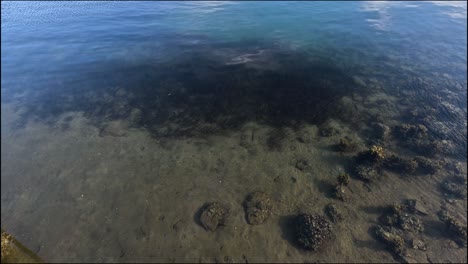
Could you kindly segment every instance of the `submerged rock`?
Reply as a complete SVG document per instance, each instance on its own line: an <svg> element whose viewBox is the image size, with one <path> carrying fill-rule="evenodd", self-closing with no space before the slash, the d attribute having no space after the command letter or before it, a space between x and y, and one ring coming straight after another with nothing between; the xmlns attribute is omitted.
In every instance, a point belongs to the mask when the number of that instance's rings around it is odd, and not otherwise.
<svg viewBox="0 0 468 264"><path fill-rule="evenodd" d="M438 161L433 161L430 159L425 158L420 156L416 156L414 160L418 163L418 167L417 171L423 174L431 174L431 175L436 173L442 169L442 164Z"/></svg>
<svg viewBox="0 0 468 264"><path fill-rule="evenodd" d="M424 230L424 226L422 220L418 217L414 215L408 215L410 214L414 214L418 212L416 204L416 200L405 200L404 203L396 203L390 206L380 217L380 222L385 225L388 226L400 228L403 230L413 232L421 232Z"/></svg>
<svg viewBox="0 0 468 264"><path fill-rule="evenodd" d="M300 246L307 250L311 250L314 251L320 248L325 241L330 238L332 230L332 226L323 216L317 215L299 214L295 220L295 227L296 239Z"/></svg>
<svg viewBox="0 0 468 264"><path fill-rule="evenodd" d="M356 162L359 164L379 164L383 161L385 157L383 148L381 146L373 145L368 150L358 153L357 157L356 158Z"/></svg>
<svg viewBox="0 0 468 264"><path fill-rule="evenodd" d="M295 167L300 170L303 171L307 170L310 166L307 160L301 159L296 162Z"/></svg>
<svg viewBox="0 0 468 264"><path fill-rule="evenodd" d="M228 209L217 202L213 202L213 203L206 204L202 209L202 211L200 215L200 222L205 229L205 230L210 231L214 231L220 226L221 226L225 225L228 215L229 217L229 213Z"/></svg>
<svg viewBox="0 0 468 264"><path fill-rule="evenodd" d="M421 219L416 216L411 216L407 214L400 214L398 223L400 227L401 228L406 231L415 232L422 232L424 231L424 227L422 222Z"/></svg>
<svg viewBox="0 0 468 264"><path fill-rule="evenodd" d="M404 125L399 125L394 127L394 132L398 138L405 140L414 139L421 139L427 137L427 132L428 132L427 128L423 125L420 124L418 125L402 124Z"/></svg>
<svg viewBox="0 0 468 264"><path fill-rule="evenodd" d="M333 136L337 134L339 134L339 130L335 129L337 128L331 127L326 127L321 129L320 128L320 132L321 136L325 137L329 137Z"/></svg>
<svg viewBox="0 0 468 264"><path fill-rule="evenodd" d="M391 129L387 126L383 124L379 123L375 123L372 127L376 138L383 141L386 140L389 135L391 131Z"/></svg>
<svg viewBox="0 0 468 264"><path fill-rule="evenodd" d="M128 125L127 122L118 120L116 121L111 121L104 125L104 126L100 131L99 136L103 137L106 136L121 137L126 136L127 132Z"/></svg>
<svg viewBox="0 0 468 264"><path fill-rule="evenodd" d="M376 180L379 176L379 174L377 170L374 166L363 165L359 165L355 167L355 172L357 177L366 182L372 182Z"/></svg>
<svg viewBox="0 0 468 264"><path fill-rule="evenodd" d="M343 152L349 152L353 151L357 149L357 145L350 137L346 136L343 139L342 137L337 145L337 147L338 151Z"/></svg>
<svg viewBox="0 0 468 264"><path fill-rule="evenodd" d="M427 210L419 203L417 203L417 200L413 199L406 199L403 204L404 204L406 210L411 213L416 214L416 213L422 215L427 215L429 214Z"/></svg>
<svg viewBox="0 0 468 264"><path fill-rule="evenodd" d="M325 211L325 212L330 219L331 221L335 223L343 220L343 216L342 215L338 210L335 204L330 204L326 206Z"/></svg>
<svg viewBox="0 0 468 264"><path fill-rule="evenodd" d="M350 176L348 174L344 173L340 173L338 177L338 182L339 184L344 186L348 186L350 182Z"/></svg>
<svg viewBox="0 0 468 264"><path fill-rule="evenodd" d="M454 196L454 197L463 199L463 198L467 197L467 183L466 178L465 178L461 176L450 176L442 182L441 186L442 190L449 194Z"/></svg>
<svg viewBox="0 0 468 264"><path fill-rule="evenodd" d="M449 215L447 211L443 211L439 212L439 217L441 221L445 224L447 232L458 245L463 247L467 247L467 229L466 225L462 225L457 219L450 215Z"/></svg>
<svg viewBox="0 0 468 264"><path fill-rule="evenodd" d="M425 241L415 239L414 238L411 242L413 249L418 249L423 251L427 251L427 247L424 242Z"/></svg>
<svg viewBox="0 0 468 264"><path fill-rule="evenodd" d="M418 164L416 160L410 160L404 159L395 155L392 155L392 156L385 158L383 164L386 169L399 173L404 173L413 174L416 170L418 168Z"/></svg>
<svg viewBox="0 0 468 264"><path fill-rule="evenodd" d="M257 225L261 224L267 220L271 214L273 206L271 199L268 195L260 191L256 191L248 195L243 205L245 210L247 222L252 225Z"/></svg>
<svg viewBox="0 0 468 264"><path fill-rule="evenodd" d="M393 253L402 258L405 258L407 255L406 250L404 246L404 240L400 231L396 229L391 227L387 227L377 226L375 233L378 238L387 245L387 246Z"/></svg>
<svg viewBox="0 0 468 264"><path fill-rule="evenodd" d="M341 185L342 184L338 184L334 186L333 193L332 192L333 197L342 201L347 201L348 199L345 193L346 191L346 190L345 186Z"/></svg>

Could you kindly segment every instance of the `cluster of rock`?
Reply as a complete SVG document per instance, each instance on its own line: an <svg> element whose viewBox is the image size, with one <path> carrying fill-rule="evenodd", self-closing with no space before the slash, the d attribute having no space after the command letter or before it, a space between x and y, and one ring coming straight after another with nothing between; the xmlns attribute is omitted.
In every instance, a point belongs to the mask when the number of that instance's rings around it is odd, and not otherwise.
<svg viewBox="0 0 468 264"><path fill-rule="evenodd" d="M405 260L409 256L405 241L409 241L411 237L410 233L420 233L424 231L424 226L422 220L416 215L428 215L425 209L417 205L416 200L406 200L402 203L396 203L388 207L380 217L379 220L381 224L375 227L375 234L382 242L386 244L389 250L393 253L401 260ZM416 243L415 247L425 251L426 249L424 242L418 241L420 245Z"/></svg>
<svg viewBox="0 0 468 264"><path fill-rule="evenodd" d="M260 191L256 191L249 194L246 198L243 204L245 212L246 221L252 225L258 225L264 223L271 215L273 208L273 204L270 197L265 193ZM208 231L215 231L219 227L225 225L228 217L230 215L227 207L218 202L212 202L204 205L200 210L199 222Z"/></svg>
<svg viewBox="0 0 468 264"><path fill-rule="evenodd" d="M301 213L295 217L293 224L296 241L301 248L308 250L318 250L322 244L329 239L332 231L332 226L325 218L319 215L312 215ZM259 225L265 222L271 216L273 208L273 203L270 197L265 193L258 190L247 195L243 203L244 210L247 223L251 225ZM230 214L227 207L218 202L212 202L204 205L201 209L199 218L200 224L204 227L206 231L216 231L221 226L225 225ZM327 213L335 223L343 218L334 205L330 205L327 209Z"/></svg>

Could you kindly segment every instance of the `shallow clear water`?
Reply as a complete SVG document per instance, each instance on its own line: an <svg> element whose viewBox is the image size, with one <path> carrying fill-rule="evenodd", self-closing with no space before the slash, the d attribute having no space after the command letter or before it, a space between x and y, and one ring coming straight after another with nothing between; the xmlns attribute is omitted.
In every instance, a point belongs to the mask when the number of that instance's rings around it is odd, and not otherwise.
<svg viewBox="0 0 468 264"><path fill-rule="evenodd" d="M128 262L213 262L296 262L311 261L334 262L382 262L408 260L423 262L466 261L467 5L463 2L374 2L68 2L2 2L1 64L2 146L1 184L2 226L47 261ZM414 198L428 213L419 216L425 227L422 232L411 232L401 226L393 227L403 233L406 254L395 253L374 231L386 206ZM345 220L333 224L333 235L316 253L303 250L296 242L293 217L301 212L324 215L324 208L331 202L341 210ZM255 190L266 192L274 203L271 216L262 225L249 225L244 216L243 202L247 194ZM229 221L214 232L205 231L198 219L200 206L210 201L220 201L230 209ZM385 160L371 165L377 176L362 175L358 155L373 145L383 146ZM439 216L440 211L446 211L465 226L465 247L444 225ZM337 175L344 172L352 176L345 201L336 198L333 191ZM396 157L417 162L416 172L396 162ZM427 251L411 247L420 240L427 245ZM405 124L414 126L406 131Z"/></svg>

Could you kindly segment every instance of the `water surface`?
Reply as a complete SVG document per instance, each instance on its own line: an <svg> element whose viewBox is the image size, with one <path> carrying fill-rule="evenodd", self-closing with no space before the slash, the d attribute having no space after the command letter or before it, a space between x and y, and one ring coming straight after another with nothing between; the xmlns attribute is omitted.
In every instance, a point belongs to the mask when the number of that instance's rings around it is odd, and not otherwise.
<svg viewBox="0 0 468 264"><path fill-rule="evenodd" d="M455 242L437 215L446 210L466 227L467 75L467 4L455 1L397 2L364 1L350 2L43 2L2 2L1 78L2 112L1 180L2 226L45 260L53 262L286 262L393 262L402 261L375 234L374 230L385 207L407 199L415 199L428 213L420 217L425 229L421 232L403 232L409 256L404 259L422 262L466 262L466 248ZM318 252L309 252L298 248L288 219L301 212L324 215L324 207L334 203L344 216L343 222L333 224L333 236ZM410 160L420 160L418 173L405 173L385 166L379 168L378 179L368 182L356 173L355 156L373 145L382 146L387 159L393 155ZM270 195L274 204L273 214L263 225L253 226L246 222L242 205L246 194L259 189ZM204 202L220 201L230 208L229 223L213 232L207 232L198 224L197 213ZM343 172L350 173L352 180L346 191L347 201L337 200L333 193L336 177ZM403 124L426 127L423 136L397 134ZM340 140L354 141L355 148L344 150L339 147ZM420 240L427 245L427 250L414 249L411 244ZM435 169L428 174L421 168L423 159ZM461 196L447 188L451 183L461 188ZM389 128L384 137L379 132L382 127Z"/></svg>

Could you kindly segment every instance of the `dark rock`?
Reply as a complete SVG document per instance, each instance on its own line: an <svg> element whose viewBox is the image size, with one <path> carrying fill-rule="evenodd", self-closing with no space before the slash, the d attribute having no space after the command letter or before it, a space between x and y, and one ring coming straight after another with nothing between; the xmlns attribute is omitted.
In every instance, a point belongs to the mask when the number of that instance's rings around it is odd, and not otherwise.
<svg viewBox="0 0 468 264"><path fill-rule="evenodd" d="M229 213L228 209L217 202L213 202L213 203L206 204L202 209L202 211L200 215L200 222L205 229L205 230L210 231L214 231L219 227L217 226L221 226L225 225L226 220L229 215Z"/></svg>
<svg viewBox="0 0 468 264"><path fill-rule="evenodd" d="M243 203L246 215L246 219L249 224L253 225L257 225L261 224L267 220L271 214L273 206L271 199L268 195L260 191L256 191L248 195L246 199Z"/></svg>
<svg viewBox="0 0 468 264"><path fill-rule="evenodd" d="M295 222L295 227L296 239L300 246L307 250L312 250L314 251L320 248L325 241L330 238L332 230L331 224L323 217L319 215L300 214L296 217Z"/></svg>

